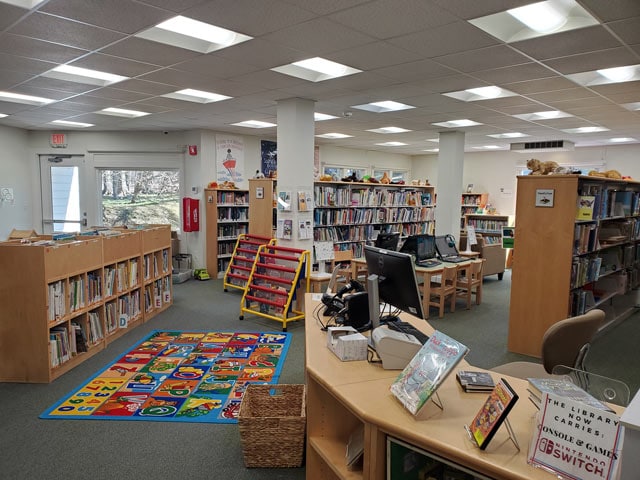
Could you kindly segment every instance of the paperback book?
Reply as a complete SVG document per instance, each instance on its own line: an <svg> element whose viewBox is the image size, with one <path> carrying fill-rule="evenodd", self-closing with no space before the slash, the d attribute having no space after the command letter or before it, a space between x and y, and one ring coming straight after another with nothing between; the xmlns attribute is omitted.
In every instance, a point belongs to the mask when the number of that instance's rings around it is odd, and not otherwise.
<svg viewBox="0 0 640 480"><path fill-rule="evenodd" d="M488 372L481 371L459 370L455 376L465 392L488 392L492 391L495 385L494 380Z"/></svg>
<svg viewBox="0 0 640 480"><path fill-rule="evenodd" d="M518 400L518 396L505 379L501 379L496 385L473 420L469 428L472 436L478 446L481 450L485 449L508 414Z"/></svg>
<svg viewBox="0 0 640 480"><path fill-rule="evenodd" d="M390 387L391 392L403 405L409 412L416 415L460 361L468 353L468 348L463 344L439 331L435 331L416 354Z"/></svg>
<svg viewBox="0 0 640 480"><path fill-rule="evenodd" d="M530 400L539 408L544 393L549 393L574 400L598 409L613 412L613 410L571 381L564 378L528 378L529 386Z"/></svg>

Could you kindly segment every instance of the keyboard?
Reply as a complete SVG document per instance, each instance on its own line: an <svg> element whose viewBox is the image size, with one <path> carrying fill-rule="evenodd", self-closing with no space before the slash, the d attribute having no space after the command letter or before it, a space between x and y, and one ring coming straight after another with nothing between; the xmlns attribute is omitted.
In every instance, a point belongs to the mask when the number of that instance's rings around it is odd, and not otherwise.
<svg viewBox="0 0 640 480"><path fill-rule="evenodd" d="M453 256L449 257L444 257L441 259L445 262L458 263L471 260L469 258L460 256Z"/></svg>
<svg viewBox="0 0 640 480"><path fill-rule="evenodd" d="M442 264L442 262L438 260L428 259L430 260L426 260L416 261L416 266L427 268L435 267L438 266Z"/></svg>
<svg viewBox="0 0 640 480"><path fill-rule="evenodd" d="M392 330L414 336L422 345L430 338L426 334L419 330L410 323L398 320L386 323L387 327Z"/></svg>

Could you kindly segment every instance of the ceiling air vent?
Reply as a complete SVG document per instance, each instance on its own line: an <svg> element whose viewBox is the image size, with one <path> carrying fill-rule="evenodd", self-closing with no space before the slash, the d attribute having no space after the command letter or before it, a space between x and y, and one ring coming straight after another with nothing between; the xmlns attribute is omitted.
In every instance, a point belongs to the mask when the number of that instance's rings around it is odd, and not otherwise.
<svg viewBox="0 0 640 480"><path fill-rule="evenodd" d="M509 146L511 151L523 153L534 152L546 152L569 151L574 151L574 142L563 140L553 140L551 141L530 142L518 143L513 143Z"/></svg>

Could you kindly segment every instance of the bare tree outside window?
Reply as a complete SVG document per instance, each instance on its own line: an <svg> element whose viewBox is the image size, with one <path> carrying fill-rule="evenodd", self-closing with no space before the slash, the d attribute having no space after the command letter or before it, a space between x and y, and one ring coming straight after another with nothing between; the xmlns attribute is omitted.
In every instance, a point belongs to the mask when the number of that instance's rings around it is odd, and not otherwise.
<svg viewBox="0 0 640 480"><path fill-rule="evenodd" d="M110 226L133 224L171 224L173 230L179 229L180 225L179 189L179 170L101 170L100 178L102 206L102 217L103 225Z"/></svg>

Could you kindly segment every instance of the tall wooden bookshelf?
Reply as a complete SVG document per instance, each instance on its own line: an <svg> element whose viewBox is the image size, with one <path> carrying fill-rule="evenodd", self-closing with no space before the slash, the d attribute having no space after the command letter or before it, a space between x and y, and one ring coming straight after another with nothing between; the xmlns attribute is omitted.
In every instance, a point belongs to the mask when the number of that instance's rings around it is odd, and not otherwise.
<svg viewBox="0 0 640 480"><path fill-rule="evenodd" d="M33 238L29 244L12 241L0 243L0 270L6 274L0 275L0 382L48 383L52 381L89 358L130 329L151 318L142 308L143 284L143 248L145 236L154 235L157 241L155 251L162 257L166 251L167 261L171 258L170 225L124 231L117 235L106 237L96 235L75 237L63 243L37 244L32 242L51 240L51 236ZM171 283L171 270L168 263L166 269L161 269L157 278L170 288L163 300L163 309L172 304Z"/></svg>
<svg viewBox="0 0 640 480"><path fill-rule="evenodd" d="M209 275L214 278L223 276L231 259L237 238L241 234L248 234L249 224L249 191L237 189L205 189L206 213L206 264Z"/></svg>
<svg viewBox="0 0 640 480"><path fill-rule="evenodd" d="M462 193L461 204L461 220L460 227L463 231L465 227L465 215L470 214L477 214L480 210L484 208L488 202L489 193Z"/></svg>
<svg viewBox="0 0 640 480"><path fill-rule="evenodd" d="M336 250L351 250L354 256L359 257L364 255L363 248L367 241L371 241L376 236L376 232L399 232L403 237L420 233L435 233L435 188L431 186L420 186L340 182L315 182L314 187L314 241L333 241Z"/></svg>
<svg viewBox="0 0 640 480"><path fill-rule="evenodd" d="M555 175L551 176L518 176L514 257L513 261L508 343L508 349L513 352L539 357L542 337L549 326L567 317L576 315L593 308L603 309L607 315L601 331L629 316L635 309L635 295L628 293L638 286L640 255L640 183L574 175ZM577 220L579 199L592 204L591 218Z"/></svg>
<svg viewBox="0 0 640 480"><path fill-rule="evenodd" d="M261 179L249 179L249 234L263 237L274 238L275 223L274 216L276 207L275 202L275 180L268 178Z"/></svg>
<svg viewBox="0 0 640 480"><path fill-rule="evenodd" d="M501 244L502 240L502 228L508 226L509 226L509 217L505 215L465 214L464 225L464 232L466 235L466 227L470 226L474 227L476 234L480 234L484 239L485 244Z"/></svg>

